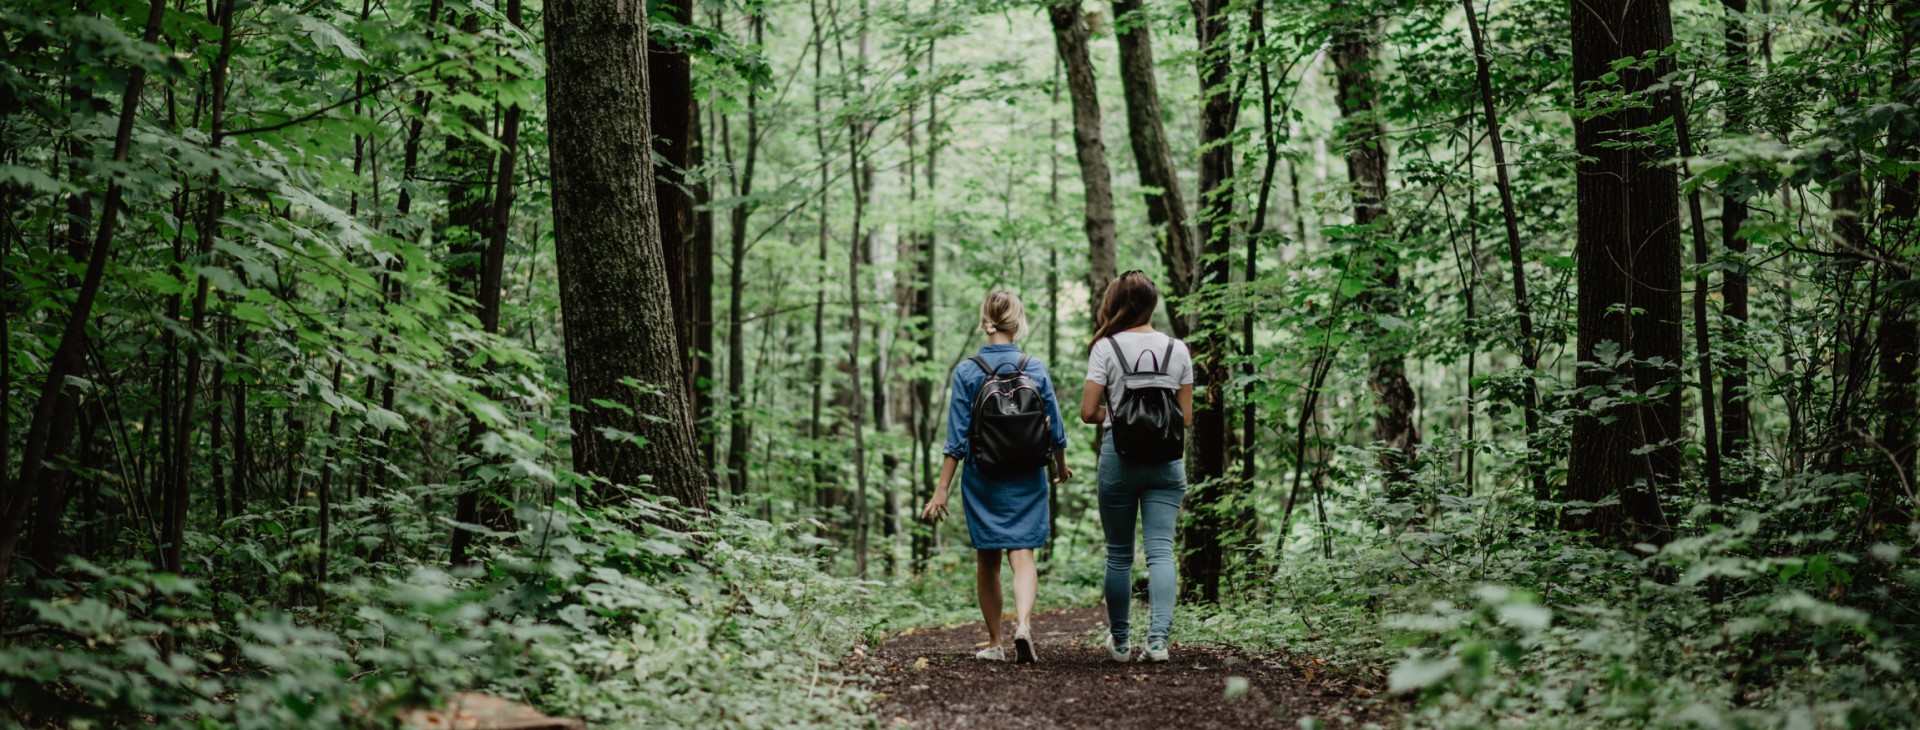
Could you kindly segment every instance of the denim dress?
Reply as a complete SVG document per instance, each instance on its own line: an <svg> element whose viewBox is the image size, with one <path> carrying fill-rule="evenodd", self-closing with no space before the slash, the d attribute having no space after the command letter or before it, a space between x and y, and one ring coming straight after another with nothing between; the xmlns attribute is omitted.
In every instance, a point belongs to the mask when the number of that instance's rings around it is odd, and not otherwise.
<svg viewBox="0 0 1920 730"><path fill-rule="evenodd" d="M1049 540L1049 485L1045 467L1009 476L991 477L981 474L969 457L969 432L972 420L974 400L988 376L975 362L963 360L953 372L945 454L961 461L961 489L970 540L974 549L1037 549ZM1053 386L1042 360L1030 357L1024 371L1036 383L1044 400L1054 449L1065 449L1067 441ZM977 353L992 367L1007 372L1024 356L1015 344L988 344Z"/></svg>

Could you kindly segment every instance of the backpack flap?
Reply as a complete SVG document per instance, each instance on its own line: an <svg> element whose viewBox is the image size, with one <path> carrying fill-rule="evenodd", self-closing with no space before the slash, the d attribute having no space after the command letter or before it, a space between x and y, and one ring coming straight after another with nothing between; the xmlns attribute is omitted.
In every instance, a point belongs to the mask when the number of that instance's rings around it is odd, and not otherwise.
<svg viewBox="0 0 1920 730"><path fill-rule="evenodd" d="M1109 402L1109 415L1113 424L1112 433L1116 453L1130 461L1164 464L1183 457L1185 439L1185 421L1178 402L1177 389L1166 386L1167 368L1175 341L1170 338L1165 353L1157 358L1156 371L1137 370L1128 363L1116 340L1107 337L1121 365L1127 386L1118 403Z"/></svg>
<svg viewBox="0 0 1920 730"><path fill-rule="evenodd" d="M1030 358L1024 355L1011 373L1001 373L976 355L972 360L988 375L976 395L970 431L970 458L976 468L990 476L1012 476L1043 468L1052 450L1050 422L1039 386L1025 371Z"/></svg>

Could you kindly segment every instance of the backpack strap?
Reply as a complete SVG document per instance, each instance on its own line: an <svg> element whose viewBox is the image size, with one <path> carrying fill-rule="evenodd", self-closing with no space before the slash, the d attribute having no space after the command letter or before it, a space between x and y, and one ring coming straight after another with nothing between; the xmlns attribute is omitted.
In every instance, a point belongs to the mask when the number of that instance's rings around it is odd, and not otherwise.
<svg viewBox="0 0 1920 730"><path fill-rule="evenodd" d="M1164 375L1169 374L1168 370L1174 348L1178 341L1173 338L1169 337L1169 342L1159 364L1160 373Z"/></svg>
<svg viewBox="0 0 1920 730"><path fill-rule="evenodd" d="M1031 359L1030 355L1023 352L1021 358L1016 366L1016 375L1024 375Z"/></svg>
<svg viewBox="0 0 1920 730"><path fill-rule="evenodd" d="M982 370L984 374L990 377L994 374L994 370L982 356L978 355L974 355L968 359Z"/></svg>
<svg viewBox="0 0 1920 730"><path fill-rule="evenodd" d="M1115 359L1119 362L1124 374L1130 376L1136 372L1127 360L1117 341L1113 336L1110 335L1104 338L1110 345L1114 352Z"/></svg>

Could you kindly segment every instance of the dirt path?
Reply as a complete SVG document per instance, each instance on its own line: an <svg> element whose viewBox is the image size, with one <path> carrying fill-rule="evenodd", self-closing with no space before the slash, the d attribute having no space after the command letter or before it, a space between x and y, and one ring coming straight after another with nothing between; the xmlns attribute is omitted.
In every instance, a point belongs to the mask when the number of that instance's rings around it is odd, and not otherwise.
<svg viewBox="0 0 1920 730"><path fill-rule="evenodd" d="M1371 690L1325 676L1309 659L1303 668L1279 657L1258 657L1230 649L1174 645L1172 662L1161 664L1119 664L1108 661L1096 630L1105 628L1104 610L1090 607L1036 615L1033 626L1040 662L1027 665L983 662L972 657L984 635L978 625L912 630L890 636L868 661L884 697L877 710L884 727L954 728L1297 728L1300 717L1319 717L1328 728L1357 727L1381 713Z"/></svg>

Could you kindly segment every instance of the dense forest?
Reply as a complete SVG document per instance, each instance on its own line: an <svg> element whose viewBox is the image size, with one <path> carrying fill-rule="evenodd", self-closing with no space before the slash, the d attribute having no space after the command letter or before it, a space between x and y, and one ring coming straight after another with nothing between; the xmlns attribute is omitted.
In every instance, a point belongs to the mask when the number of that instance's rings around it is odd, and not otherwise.
<svg viewBox="0 0 1920 730"><path fill-rule="evenodd" d="M1024 342L1076 402L1099 296L1122 269L1145 269L1167 297L1156 323L1190 344L1199 374L1179 546L1178 642L1229 645L1349 675L1406 727L1908 727L1920 725L1916 355L1920 341L1920 1L1474 0L652 0L9 0L0 11L0 297L8 351L0 364L0 726L377 727L458 691L482 691L609 727L863 726L875 696L854 660L890 632L975 618L966 528L912 519L934 488L953 368L980 346L979 301L996 286L1025 298L1035 330ZM1052 542L1042 554L1042 609L1095 604L1104 551L1093 503L1094 428L1072 424L1068 460L1083 476L1054 490Z"/></svg>

